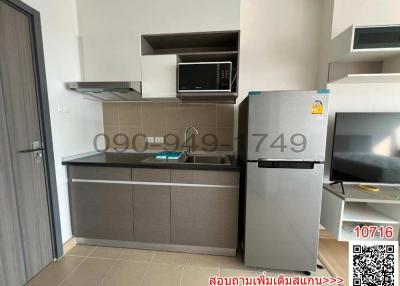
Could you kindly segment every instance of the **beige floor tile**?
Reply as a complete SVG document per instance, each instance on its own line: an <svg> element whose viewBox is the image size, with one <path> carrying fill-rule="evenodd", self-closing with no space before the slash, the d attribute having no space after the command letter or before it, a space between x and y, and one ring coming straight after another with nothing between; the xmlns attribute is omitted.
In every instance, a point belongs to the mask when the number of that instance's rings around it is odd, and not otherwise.
<svg viewBox="0 0 400 286"><path fill-rule="evenodd" d="M180 281L182 276L183 266L172 265L164 264L151 264L150 268L144 277L143 281L141 285L144 286L175 286L180 285Z"/></svg>
<svg viewBox="0 0 400 286"><path fill-rule="evenodd" d="M299 274L303 274L301 272L289 271L284 270L266 269L257 269L257 272L260 274L265 272L267 276L276 277L277 277L282 274L283 275L291 277L301 275Z"/></svg>
<svg viewBox="0 0 400 286"><path fill-rule="evenodd" d="M245 266L243 260L241 256L231 257L225 256L221 256L220 259L220 265L221 269L243 270L250 271L255 271L257 270L253 267L249 267Z"/></svg>
<svg viewBox="0 0 400 286"><path fill-rule="evenodd" d="M120 257L124 251L126 249L122 248L104 247L97 247L90 255L89 257L106 258L116 259Z"/></svg>
<svg viewBox="0 0 400 286"><path fill-rule="evenodd" d="M225 269L221 269L221 277L239 277L237 278L244 277L252 277L260 275L257 272L253 271L237 270ZM243 285L241 282L239 285ZM228 283L227 285L229 285Z"/></svg>
<svg viewBox="0 0 400 286"><path fill-rule="evenodd" d="M134 249L127 249L123 255L122 254L121 259L134 261L149 262L153 257L155 253L155 251L148 250Z"/></svg>
<svg viewBox="0 0 400 286"><path fill-rule="evenodd" d="M103 281L102 286L139 286L143 278L145 272L149 265L149 264L144 262L122 261L114 261L113 265Z"/></svg>
<svg viewBox="0 0 400 286"><path fill-rule="evenodd" d="M221 276L229 277L238 276L242 276L249 277L256 276L259 274L255 271L238 270L226 269L221 269Z"/></svg>
<svg viewBox="0 0 400 286"><path fill-rule="evenodd" d="M88 256L96 247L97 246L81 245L77 245L69 251L66 255L71 255L84 256Z"/></svg>
<svg viewBox="0 0 400 286"><path fill-rule="evenodd" d="M80 264L85 257L71 256L64 256L63 258L57 261L50 264L30 281L26 286L51 286L58 285L70 273Z"/></svg>
<svg viewBox="0 0 400 286"><path fill-rule="evenodd" d="M212 268L214 267L219 268L219 261L220 257L218 256L208 255L192 254L188 254L187 265L193 266L208 267Z"/></svg>
<svg viewBox="0 0 400 286"><path fill-rule="evenodd" d="M155 256L152 261L152 262L157 263L165 263L175 265L185 265L188 255L185 253L181 253L162 251L157 251L156 255Z"/></svg>
<svg viewBox="0 0 400 286"><path fill-rule="evenodd" d="M97 286L103 279L107 273L110 269L114 261L112 260L91 258L87 258L82 264L67 277L61 285L64 286Z"/></svg>
<svg viewBox="0 0 400 286"><path fill-rule="evenodd" d="M317 271L313 272L312 272L311 276L314 277L331 277L332 275L325 269L321 269L317 268Z"/></svg>
<svg viewBox="0 0 400 286"><path fill-rule="evenodd" d="M213 276L219 276L219 269L217 268L195 267L196 266L185 266L183 272L183 274L181 286L205 286L209 285L209 278Z"/></svg>

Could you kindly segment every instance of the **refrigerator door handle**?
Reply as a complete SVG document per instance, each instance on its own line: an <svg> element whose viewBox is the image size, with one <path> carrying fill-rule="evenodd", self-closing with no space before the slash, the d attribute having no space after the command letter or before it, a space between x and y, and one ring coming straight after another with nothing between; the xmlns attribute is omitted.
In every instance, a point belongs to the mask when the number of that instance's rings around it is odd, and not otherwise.
<svg viewBox="0 0 400 286"><path fill-rule="evenodd" d="M289 160L258 160L258 168L273 168L294 169L314 169L314 165L319 162L312 161L294 160L291 161Z"/></svg>

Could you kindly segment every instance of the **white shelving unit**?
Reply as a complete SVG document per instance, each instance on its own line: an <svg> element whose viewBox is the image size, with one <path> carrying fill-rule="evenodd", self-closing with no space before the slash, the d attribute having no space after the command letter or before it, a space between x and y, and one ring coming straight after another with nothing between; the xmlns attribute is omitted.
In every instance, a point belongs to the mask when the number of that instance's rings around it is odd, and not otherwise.
<svg viewBox="0 0 400 286"><path fill-rule="evenodd" d="M398 224L398 221L378 211L366 203L346 203L344 206L343 216L342 220L349 222L362 222L366 223L385 224Z"/></svg>
<svg viewBox="0 0 400 286"><path fill-rule="evenodd" d="M391 240L398 240L399 235L400 217L400 200L394 198L394 194L400 194L400 189L393 187L380 187L381 191L375 194L359 191L356 185L345 185L345 194L342 193L342 188L338 185L331 186L327 184L324 188L322 196L321 223L327 230L331 232L336 239L340 241L359 240L366 240L364 239L357 239L353 230L357 225L392 226L394 235ZM374 239L367 240L383 240L376 236Z"/></svg>
<svg viewBox="0 0 400 286"><path fill-rule="evenodd" d="M400 47L366 48L355 47L355 43L357 36L356 29L371 28L375 26L351 26L333 39L331 41L329 59L330 57L329 75L335 75L328 78L328 84L375 84L400 83L400 70L393 70L387 71L383 68L385 61L390 61L400 56ZM398 25L388 25L388 27ZM379 69L376 67L380 65ZM339 73L339 76L335 76Z"/></svg>
<svg viewBox="0 0 400 286"><path fill-rule="evenodd" d="M366 84L371 83L375 84L384 83L400 83L400 73L377 73L373 74L349 74L346 76L336 80L330 82L330 84Z"/></svg>

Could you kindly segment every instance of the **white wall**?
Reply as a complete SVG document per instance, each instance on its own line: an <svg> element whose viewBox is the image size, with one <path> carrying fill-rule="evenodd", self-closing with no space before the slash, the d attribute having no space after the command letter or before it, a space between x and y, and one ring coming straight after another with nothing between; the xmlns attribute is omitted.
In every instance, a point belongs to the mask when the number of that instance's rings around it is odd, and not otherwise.
<svg viewBox="0 0 400 286"><path fill-rule="evenodd" d="M285 0L281 1L271 0L247 0L241 2L241 11L240 26L241 32L239 88L241 99L245 97L249 90L292 90L315 89L317 84L317 73L319 54L320 8L321 0Z"/></svg>
<svg viewBox="0 0 400 286"><path fill-rule="evenodd" d="M332 29L332 37L336 36L352 25L373 25L396 24L400 24L400 1L398 0L334 0L334 13Z"/></svg>
<svg viewBox="0 0 400 286"><path fill-rule="evenodd" d="M78 32L75 0L25 0L24 2L37 10L41 13L43 39L50 113L53 139L56 174L62 231L62 238L64 242L72 236L71 229L68 194L66 168L61 165L62 157L93 150L92 140L96 133L103 132L102 119L102 109L99 103L82 99L77 94L66 90L64 86L64 82L80 80L80 70L78 40ZM69 108L70 113L63 113L57 112L58 105Z"/></svg>
<svg viewBox="0 0 400 286"><path fill-rule="evenodd" d="M140 67L140 34L191 32L225 30L239 30L240 0L148 0L144 1L134 0L77 0L79 25L79 32L82 38L82 47L84 64L85 68L84 73L86 80L129 80L141 80Z"/></svg>
<svg viewBox="0 0 400 286"><path fill-rule="evenodd" d="M320 32L320 18L321 0L241 0L240 25L241 35L239 73L239 96L237 103L241 102L247 95L249 90L304 90L317 89L317 74L319 58ZM235 137L237 137L237 105L235 111ZM237 150L237 141L234 141L234 149Z"/></svg>
<svg viewBox="0 0 400 286"><path fill-rule="evenodd" d="M334 0L321 0L321 8L320 13L321 17L320 22L320 40L319 63L317 77L317 85L320 90L326 88L327 81L329 73L328 74L329 60L329 55L331 39L334 8Z"/></svg>
<svg viewBox="0 0 400 286"><path fill-rule="evenodd" d="M400 56L395 56L387 59L383 62L382 72L387 73L399 73L400 71ZM400 22L400 19L399 20Z"/></svg>

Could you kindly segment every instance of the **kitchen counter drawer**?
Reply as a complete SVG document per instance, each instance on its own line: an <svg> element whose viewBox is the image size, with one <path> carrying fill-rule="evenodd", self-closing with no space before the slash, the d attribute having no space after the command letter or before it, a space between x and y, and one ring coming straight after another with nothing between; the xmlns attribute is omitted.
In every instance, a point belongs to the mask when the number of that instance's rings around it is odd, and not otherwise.
<svg viewBox="0 0 400 286"><path fill-rule="evenodd" d="M161 169L157 170L153 169L138 168L134 168L133 170L132 168L132 179L133 181L146 182L150 182L169 183L170 181L170 170L168 169Z"/></svg>
<svg viewBox="0 0 400 286"><path fill-rule="evenodd" d="M171 183L195 184L212 185L235 186L239 186L239 172L225 171L221 171L217 172L213 171L208 171L178 170L171 170Z"/></svg>
<svg viewBox="0 0 400 286"><path fill-rule="evenodd" d="M104 167L99 167L77 166L70 166L68 169L68 174L70 179L74 179L97 180L111 180L126 181L130 181L132 177L130 168L126 168Z"/></svg>

